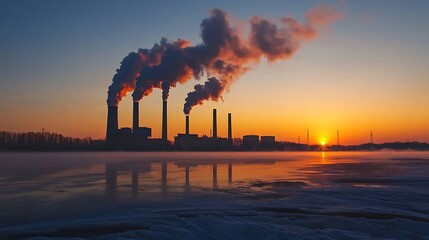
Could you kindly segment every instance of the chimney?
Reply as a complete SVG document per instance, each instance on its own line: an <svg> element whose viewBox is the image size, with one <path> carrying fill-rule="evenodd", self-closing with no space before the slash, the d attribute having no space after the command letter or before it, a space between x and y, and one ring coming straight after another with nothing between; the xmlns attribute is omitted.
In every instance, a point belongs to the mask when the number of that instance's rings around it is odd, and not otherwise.
<svg viewBox="0 0 429 240"><path fill-rule="evenodd" d="M216 109L213 109L213 138L217 138L217 114Z"/></svg>
<svg viewBox="0 0 429 240"><path fill-rule="evenodd" d="M189 115L186 115L186 135L189 135Z"/></svg>
<svg viewBox="0 0 429 240"><path fill-rule="evenodd" d="M106 136L106 140L107 140L113 136L117 132L118 128L118 106L108 106L107 126Z"/></svg>
<svg viewBox="0 0 429 240"><path fill-rule="evenodd" d="M165 100L163 100L163 105L162 122L162 140L167 141L167 101Z"/></svg>
<svg viewBox="0 0 429 240"><path fill-rule="evenodd" d="M231 143L232 139L232 120L231 113L228 113L228 141L230 141Z"/></svg>
<svg viewBox="0 0 429 240"><path fill-rule="evenodd" d="M133 132L135 135L139 127L139 102L133 102Z"/></svg>

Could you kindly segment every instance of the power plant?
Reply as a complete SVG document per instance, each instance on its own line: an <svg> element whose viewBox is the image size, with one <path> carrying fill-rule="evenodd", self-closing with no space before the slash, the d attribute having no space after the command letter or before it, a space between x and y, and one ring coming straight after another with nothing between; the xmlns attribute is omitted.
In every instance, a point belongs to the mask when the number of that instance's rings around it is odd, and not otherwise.
<svg viewBox="0 0 429 240"><path fill-rule="evenodd" d="M154 148L158 149L157 145L160 145L160 139L149 139L152 134L152 129L147 127L139 127L139 102L133 102L133 118L132 128L125 127L119 128L118 125L118 106L108 106L107 126L106 135L106 143L110 148L115 149L122 149L129 150L136 149L149 150Z"/></svg>
<svg viewBox="0 0 429 240"><path fill-rule="evenodd" d="M208 151L223 150L231 150L233 146L232 142L232 138L231 113L228 113L228 138L222 138L218 136L217 131L217 110L213 109L212 123L213 129L213 133L212 137L204 136L200 137L196 134L191 134L189 125L190 123L190 117L187 113L185 121L185 133L180 133L175 137L174 142L175 148L178 150L190 150L188 151L197 150L204 150Z"/></svg>
<svg viewBox="0 0 429 240"><path fill-rule="evenodd" d="M310 132L308 128L306 131L307 139L306 143L300 143L300 138L298 135L298 142L277 142L275 136L261 136L253 134L245 135L241 138L233 138L232 125L232 114L228 113L218 119L218 113L217 109L212 109L212 122L207 127L211 126L211 136L204 135L200 136L192 132L190 114L185 114L185 120L184 133L179 133L174 138L174 142L168 141L168 117L167 100L163 100L162 109L162 113L161 138L152 138L152 129L149 127L141 127L139 120L139 102L134 100L132 111L132 127L118 127L118 106L108 106L107 118L106 137L105 146L107 150L124 150L159 151L258 151L284 150L299 151L309 151L354 149L355 146L348 147L340 145L340 139L339 130L336 131L336 144L322 148L316 144L310 145ZM218 120L227 122L227 138L218 135ZM368 145L370 147L374 146L373 137L373 132L371 129L370 134L370 141Z"/></svg>
<svg viewBox="0 0 429 240"><path fill-rule="evenodd" d="M118 106L108 106L108 110L106 136L106 142L108 146L114 149L139 150L170 150L174 149L181 150L228 150L232 148L232 117L231 113L228 113L228 138L219 137L217 133L217 110L213 108L213 116L212 120L213 132L213 136L211 137L204 136L200 137L196 134L190 134L190 118L189 114L185 114L185 133L179 133L174 139L174 147L168 140L168 132L167 128L168 124L167 111L167 101L163 99L162 112L162 133L161 138L150 138L152 134L152 129L148 127L140 127L139 122L139 102L133 102L133 117L132 128L125 127L119 128L118 125Z"/></svg>
<svg viewBox="0 0 429 240"><path fill-rule="evenodd" d="M200 138L196 135L190 133L190 123L189 114L194 106L200 105L207 101L219 101L232 84L239 80L243 74L254 67L259 60L267 59L271 62L290 59L300 48L301 44L318 35L318 28L323 25L330 24L334 19L317 24L309 19L320 18L320 13L312 13L306 14L307 21L301 22L291 17L279 24L260 17L257 21L249 21L249 31L244 35L223 10L213 9L208 17L202 20L200 26L202 42L193 45L185 39L179 38L175 41L169 41L164 37L151 48L138 48L136 52L131 52L123 58L119 67L113 77L107 92L107 103L109 107L106 137L106 142L112 146L133 146L137 149L153 149L157 148L162 149L227 149L235 144L232 138L232 117L228 113L228 135L226 139L218 136L217 111L213 108L213 121L211 137L204 136ZM176 135L174 147L168 140L168 120L167 101L169 97L170 90L179 84L183 84L191 80L206 77L206 81L196 84L191 92L187 94L184 103L183 111L186 117L185 133ZM154 89L161 89L163 102L162 121L162 133L160 139L151 139L151 129L146 127L139 127L139 107L138 103L142 98L150 95ZM122 99L128 92L132 92L134 102L133 109L133 121L132 128L118 128L118 106ZM272 29L278 29L275 39L272 36ZM249 145L257 148L261 147L258 136L258 144ZM307 145L309 145L309 133L307 133ZM305 29L305 31L293 31L296 29ZM268 51L275 48L277 51ZM220 36L232 36L226 38ZM268 138L264 138L264 144Z"/></svg>
<svg viewBox="0 0 429 240"><path fill-rule="evenodd" d="M318 145L310 145L310 136L309 129L307 129L307 140L306 144L291 142L277 142L275 136L261 136L252 134L243 136L241 140L240 138L233 139L232 124L232 114L228 113L224 118L220 116L220 120L224 119L227 123L227 137L225 138L218 135L218 113L217 109L212 109L211 136L202 135L202 136L191 132L191 123L190 114L185 114L185 124L183 133L179 133L174 138L174 142L169 142L167 133L168 119L167 101L163 99L162 112L161 138L151 138L153 130L149 127L140 127L139 122L139 102L133 102L133 107L132 128L128 127L118 127L118 106L108 106L106 137L106 145L108 149L115 150L135 150L158 151L170 151L174 150L183 151L221 151L242 150L247 151L276 150L282 150L315 151L320 150ZM339 145L339 132L337 129L337 144L332 149L337 149L343 147Z"/></svg>

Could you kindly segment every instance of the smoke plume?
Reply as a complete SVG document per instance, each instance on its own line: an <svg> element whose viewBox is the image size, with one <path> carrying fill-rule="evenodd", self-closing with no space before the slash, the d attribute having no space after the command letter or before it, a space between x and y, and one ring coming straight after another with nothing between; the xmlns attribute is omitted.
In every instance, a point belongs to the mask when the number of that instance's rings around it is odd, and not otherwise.
<svg viewBox="0 0 429 240"><path fill-rule="evenodd" d="M116 70L116 73L113 78L112 83L109 87L108 92L107 104L110 106L117 106L124 96L129 92L135 89L136 78L140 75L141 69L145 66L152 66L158 64L161 60L161 56L165 53L167 45L167 39L162 38L160 42L155 44L151 49L140 49L136 52L131 52L122 60L120 68Z"/></svg>
<svg viewBox="0 0 429 240"><path fill-rule="evenodd" d="M208 74L213 63L220 56L223 49L231 48L230 43L234 41L234 33L227 20L226 13L217 9L211 10L211 17L203 20L200 26L201 30L202 43L194 46L189 46L190 44L184 40L179 40L175 42L167 44L167 48L159 64L151 66L145 66L140 72L133 95L134 101L138 101L143 97L149 94L155 88L162 88L163 92L162 94L163 100L168 99L170 87L176 87L177 83L184 83L193 78L200 79L204 74Z"/></svg>
<svg viewBox="0 0 429 240"><path fill-rule="evenodd" d="M331 23L341 17L342 15L327 5L320 5L306 12L306 23L301 23L291 17L282 17L278 23L258 17L253 17L249 20L250 30L249 34L247 38L240 37L238 30L230 28L222 30L220 32L228 32L229 38L225 38L227 42L219 55L212 65L208 66L208 72L212 77L202 85L198 84L194 87L194 91L190 92L185 99L184 110L184 114L189 114L193 106L201 104L207 100L217 101L221 98L224 91L228 90L230 85L254 65L264 58L271 62L290 58L300 47L303 42L314 39L318 34L317 28ZM223 15L224 21L229 22L225 13Z"/></svg>
<svg viewBox="0 0 429 240"><path fill-rule="evenodd" d="M113 78L113 82L108 91L108 105L117 105L126 93L133 90L133 100L138 101L152 92L154 88L161 88L163 100L168 99L170 88L176 87L178 83L182 84L193 78L198 80L203 77L209 78L204 83L195 85L194 90L187 95L184 106L184 113L189 114L193 106L201 104L207 100L217 101L222 98L222 94L229 89L232 83L264 58L271 62L290 58L300 47L302 43L317 37L319 27L327 25L338 19L342 15L327 5L320 5L309 10L305 15L306 22L302 23L289 16L281 18L278 22L258 17L251 17L248 22L248 36L243 36L241 29L233 25L227 14L223 10L216 9L210 10L210 16L202 21L200 25L202 43L194 45L182 38L172 42L163 39L151 49L141 49L136 53L131 53L123 59L120 67Z"/></svg>

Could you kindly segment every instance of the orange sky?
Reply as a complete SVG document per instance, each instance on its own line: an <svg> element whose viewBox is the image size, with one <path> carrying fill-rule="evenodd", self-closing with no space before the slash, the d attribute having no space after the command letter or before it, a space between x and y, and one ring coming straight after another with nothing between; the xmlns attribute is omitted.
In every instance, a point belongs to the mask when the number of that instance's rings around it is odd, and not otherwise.
<svg viewBox="0 0 429 240"><path fill-rule="evenodd" d="M429 38L428 24L426 8L408 4L392 3L388 9L383 4L348 2L344 6L345 18L324 30L316 40L305 43L291 59L268 64L265 60L241 77L223 97L223 102L207 102L202 106L195 106L190 115L191 133L210 135L212 108L218 108L218 130L220 136L227 136L227 113L231 111L233 119L233 137L241 137L246 134L273 135L281 141L306 141L306 130L310 129L310 143L318 143L325 138L328 144L336 144L336 130L340 130L340 143L346 145L370 142L370 130L374 132L374 142L401 141L420 141L429 142L429 80L429 49L427 45ZM61 133L67 136L105 138L107 110L106 100L108 87L123 57L140 47L149 48L163 36L173 39L182 37L199 44L199 23L213 6L208 3L196 6L195 15L179 11L178 19L162 18L160 14L145 16L129 13L129 19L104 19L105 12L96 13L98 8L94 7L96 18L78 15L94 28L87 29L76 23L76 15L82 8L69 7L62 12L58 9L50 14L62 14L59 21L30 18L33 8L22 6L18 10L29 14L18 20L11 15L9 21L0 21L9 23L3 44L0 50L0 102L0 131L39 131L43 128L47 131ZM192 80L170 90L168 136L171 141L177 133L184 132L185 117L182 111L185 98L198 81ZM140 125L152 128L153 137L161 137L161 91L157 88L151 95L140 102ZM242 20L257 14L276 19L289 13L278 6L266 5L244 9L226 3L223 9ZM132 100L129 92L119 106L119 127L132 127ZM312 6L303 3L290 10L294 17L300 18ZM152 26L151 21L159 21L158 26ZM137 27L129 22L144 24ZM127 21L120 25L114 22ZM179 18L184 22L176 23Z"/></svg>

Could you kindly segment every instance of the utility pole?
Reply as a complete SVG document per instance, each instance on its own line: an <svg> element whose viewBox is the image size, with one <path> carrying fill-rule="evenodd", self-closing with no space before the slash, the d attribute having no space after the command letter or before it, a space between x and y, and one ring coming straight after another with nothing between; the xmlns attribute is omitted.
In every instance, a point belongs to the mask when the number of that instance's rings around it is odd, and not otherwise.
<svg viewBox="0 0 429 240"><path fill-rule="evenodd" d="M307 129L307 145L309 145L309 129Z"/></svg>
<svg viewBox="0 0 429 240"><path fill-rule="evenodd" d="M370 135L371 144L373 144L373 134L372 129Z"/></svg>

